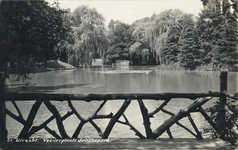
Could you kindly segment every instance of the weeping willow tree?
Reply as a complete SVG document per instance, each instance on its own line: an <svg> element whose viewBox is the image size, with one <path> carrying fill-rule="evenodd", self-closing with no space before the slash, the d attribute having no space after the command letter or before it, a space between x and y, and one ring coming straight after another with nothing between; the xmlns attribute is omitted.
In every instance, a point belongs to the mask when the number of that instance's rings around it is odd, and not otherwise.
<svg viewBox="0 0 238 150"><path fill-rule="evenodd" d="M167 39L170 32L171 34L172 28L181 28L181 26L179 20L183 15L185 13L181 12L183 11L170 9L163 12L157 15L155 13L149 20L147 19L142 19L142 23L139 21L136 22L135 25L136 26L134 30L132 35L136 41L137 42L148 45L147 47L141 47L141 51L143 49L147 49L152 56L152 58L155 58L156 64L162 63L163 49L167 41ZM146 53L142 53L148 55L147 52Z"/></svg>
<svg viewBox="0 0 238 150"><path fill-rule="evenodd" d="M109 41L106 35L106 31L104 23L105 21L103 16L97 12L94 8L92 9L87 6L81 6L77 8L76 8L72 14L71 15L72 22L73 24L71 28L71 34L69 35L71 40L73 39L73 42L71 43L66 44L66 48L68 48L68 63L69 63L77 67L82 66L91 66L92 60L93 58L97 58L104 57L104 54L107 49L109 45Z"/></svg>
<svg viewBox="0 0 238 150"><path fill-rule="evenodd" d="M147 40L146 35L145 36L147 28L151 26L151 22L142 22L144 23L139 23L135 25L134 30L132 34L132 36L135 40L137 42L142 42Z"/></svg>
<svg viewBox="0 0 238 150"><path fill-rule="evenodd" d="M132 64L138 65L141 64L141 60L142 62L141 57L141 52L139 48L140 48L141 44L140 42L136 42L130 46L129 50L131 63Z"/></svg>
<svg viewBox="0 0 238 150"><path fill-rule="evenodd" d="M179 23L178 20L183 14L183 12L179 10L174 10L170 9L163 12L156 16L156 18L146 30L145 35L148 40L149 44L153 54L156 58L157 63L161 61L161 54L162 49L165 44L171 27L179 27Z"/></svg>
<svg viewBox="0 0 238 150"><path fill-rule="evenodd" d="M149 20L149 23L147 18L146 22L139 22L138 20L134 27L134 32L133 30L132 36L136 42L132 45L131 45L130 49L131 63L134 64L144 64L142 65L151 64L155 64L154 59L151 55L152 52L150 47L149 44L148 40L145 34L148 27L151 26L151 22ZM142 21L144 21L143 19Z"/></svg>

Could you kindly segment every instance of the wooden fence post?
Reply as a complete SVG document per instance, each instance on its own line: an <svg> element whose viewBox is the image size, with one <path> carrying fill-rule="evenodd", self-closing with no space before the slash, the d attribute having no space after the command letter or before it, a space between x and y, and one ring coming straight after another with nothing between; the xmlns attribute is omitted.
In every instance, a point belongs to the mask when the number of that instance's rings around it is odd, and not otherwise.
<svg viewBox="0 0 238 150"><path fill-rule="evenodd" d="M219 109L220 111L218 113L218 127L219 137L221 138L223 137L220 137L223 131L221 130L223 130L225 125L226 125L225 114L226 112L224 108L226 104L227 100L227 99L226 95L222 94L221 94L219 102ZM222 71L220 75L220 92L225 91L227 91L227 74L229 74L225 71Z"/></svg>
<svg viewBox="0 0 238 150"><path fill-rule="evenodd" d="M0 142L6 141L7 139L6 121L6 113L5 98L5 91L6 93L5 89L6 91L5 86L5 74L2 72L0 72Z"/></svg>

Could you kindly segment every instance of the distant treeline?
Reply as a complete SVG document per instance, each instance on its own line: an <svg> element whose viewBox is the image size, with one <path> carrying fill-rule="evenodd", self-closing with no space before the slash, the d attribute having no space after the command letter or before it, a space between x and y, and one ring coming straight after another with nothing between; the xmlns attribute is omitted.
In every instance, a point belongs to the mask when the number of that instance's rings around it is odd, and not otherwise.
<svg viewBox="0 0 238 150"><path fill-rule="evenodd" d="M129 60L131 65L147 65L154 64L173 65L182 67L186 69L212 69L214 70L227 69L231 70L236 68L238 63L238 40L237 4L228 0L218 1L219 0L208 1L202 0L204 7L198 17L186 13L179 10L167 10L159 14L154 14L150 17L145 18L136 21L131 25L118 21L111 20L107 28L105 28L103 16L98 13L95 9L91 9L86 6L79 6L74 12L69 13L71 24L71 30L68 34L68 40L64 41L58 45L59 57L64 61L76 66L90 66L92 58L103 58L106 64L114 63L118 60Z"/></svg>
<svg viewBox="0 0 238 150"><path fill-rule="evenodd" d="M61 9L59 7L59 1L49 5L46 1L0 1L0 18L1 34L0 44L1 48L0 63L0 71L5 72L9 70L13 70L23 75L33 70L50 59L59 59L76 67L85 66L91 66L93 58L103 58L105 64L109 64L114 63L118 60L129 60L131 65L150 65L159 64L164 66L169 65L177 66L187 69L211 69L215 70L226 69L232 70L237 68L238 62L238 13L237 0L200 0L204 7L198 17L192 15L178 10L167 10L159 14L154 14L150 17L145 18L136 21L130 25L119 21L111 20L106 28L104 17L93 8L86 6L80 6L73 11Z"/></svg>

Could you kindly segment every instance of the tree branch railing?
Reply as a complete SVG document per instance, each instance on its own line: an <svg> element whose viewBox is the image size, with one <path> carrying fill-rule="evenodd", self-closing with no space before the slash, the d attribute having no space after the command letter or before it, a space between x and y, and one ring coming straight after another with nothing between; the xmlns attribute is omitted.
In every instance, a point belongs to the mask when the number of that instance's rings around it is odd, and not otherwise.
<svg viewBox="0 0 238 150"><path fill-rule="evenodd" d="M169 129L175 124L182 128L193 136L198 139L203 139L202 135L199 130L190 113L201 113L207 122L222 136L226 130L225 125L229 124L237 115L238 110L237 107L232 107L231 104L238 101L238 95L236 94L232 95L227 92L227 88L223 80L222 71L221 75L222 87L220 92L194 93L163 93L149 94L145 93L133 94L90 94L86 95L80 94L50 94L28 93L5 93L5 102L11 102L16 110L17 114L12 113L7 107L5 113L23 125L22 130L17 138L29 138L39 131L45 129L49 134L58 139L63 138L78 138L85 124L90 123L98 133L99 137L106 139L109 137L116 123L119 123L123 125L129 126L131 130L135 133L135 135L142 139L148 138L149 139L158 139L163 133L167 134L170 139L174 139L173 132ZM232 118L220 126L211 119L207 113L203 110L202 106L213 98L220 98L220 106L224 111L232 114ZM142 117L145 135L134 126L129 120L125 114L125 112L130 104L130 102L136 100L140 109ZM73 105L72 101L78 102L83 101L89 102L94 101L98 101L102 102L89 118L84 118ZM170 102L179 99L186 99L193 100L192 104L181 110L176 113L171 112L165 109L165 106ZM116 101L118 100L124 100L123 104L115 114L112 113L99 115L99 111L103 108L108 101ZM52 116L47 119L37 126L32 126L41 105L45 105L48 110L52 113ZM64 121L65 120L73 115L75 115L79 121L78 125L72 136L70 137L65 128ZM160 112L169 115L169 118L152 131L150 119L155 117L155 115ZM25 101L35 101L30 111L26 120L23 117L21 110L17 105L16 101L20 102ZM71 110L62 116L61 117L59 110L50 101L66 101ZM156 108L149 112L144 102L149 101L147 100L164 101ZM97 119L110 119L104 131L94 120ZM191 125L194 131L179 122L182 118L187 118ZM52 129L49 128L48 124L54 120L56 121L58 133ZM224 117L223 111L218 116L220 117ZM233 101L227 100L227 98L233 99ZM217 118L222 120L224 121L224 118ZM124 118L124 121L119 119Z"/></svg>
<svg viewBox="0 0 238 150"><path fill-rule="evenodd" d="M16 93L6 93L6 101L11 101L14 105L15 109L17 110L18 116L14 114L9 110L7 108L6 114L22 124L24 126L18 138L29 138L37 132L42 129L44 129L55 138L78 138L83 127L86 123L90 123L95 129L98 133L99 137L104 138L108 138L115 124L118 123L129 126L131 130L135 133L135 135L142 139L147 138L152 139L156 139L160 137L163 133L168 133L169 138L173 139L173 134L169 128L174 124L176 124L192 135L199 140L203 138L198 129L195 123L189 113L199 112L206 115L205 119L209 119L206 117L208 116L203 110L201 106L208 101L213 97L220 97L222 93L218 92L209 92L207 93L171 93L149 94L112 94L98 95L94 94L84 95L60 94L40 94L42 95L31 93L32 94ZM144 127L146 135L143 135L142 132L135 128L135 126L129 121L124 112L126 111L132 100L137 100L140 108ZM102 102L91 116L87 118L82 117L72 103L72 100L77 101L85 101L87 102L95 100L92 98L96 98L95 102L96 101L102 101ZM194 101L191 105L181 110L175 114L163 108L171 101L177 98L185 98ZM52 116L38 126L33 126L32 122L36 119L36 114L39 108L43 103L52 114ZM98 113L105 105L109 101L121 100L124 99L124 102L119 110L114 114L112 112L108 114L98 115ZM69 117L74 114L80 122L78 126L71 137L68 136L65 129L63 121ZM15 101L29 101L29 97L31 102L32 100L37 99L29 113L27 120L23 119L21 112ZM156 129L152 131L150 119L159 112L164 113L172 116ZM57 98L61 100L58 101L67 101L70 109L65 115L61 116L59 112L55 106L50 101L57 101ZM144 102L149 100L164 101L156 109L149 112ZM93 121L96 119L110 119L108 124L104 131ZM188 128L184 125L178 122L181 119L185 117L187 117L191 124L195 132L195 133ZM57 128L59 132L59 136L55 131L46 126L55 119L56 120ZM125 121L120 121L121 115ZM209 122L214 126L215 122L214 124L210 119ZM19 99L14 101L15 98ZM146 98L143 100L140 98Z"/></svg>

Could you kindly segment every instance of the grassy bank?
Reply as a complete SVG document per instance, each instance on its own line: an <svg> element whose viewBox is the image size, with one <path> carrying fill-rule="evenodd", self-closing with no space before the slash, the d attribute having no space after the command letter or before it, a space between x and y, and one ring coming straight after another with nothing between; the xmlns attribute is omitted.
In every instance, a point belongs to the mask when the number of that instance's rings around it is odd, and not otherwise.
<svg viewBox="0 0 238 150"><path fill-rule="evenodd" d="M195 69L194 71L225 71L223 70L230 71L238 71L238 66L234 66L233 68L229 67L228 68L222 67L216 66L218 67L214 67L210 64L208 65L200 66ZM158 70L179 70L177 71L181 70L183 71L188 70L192 71L194 70L187 69L183 67L181 67L177 62L176 64L164 65L165 64L159 65L156 67Z"/></svg>
<svg viewBox="0 0 238 150"><path fill-rule="evenodd" d="M53 71L58 70L64 70L71 69L75 69L75 67L71 65L66 63L59 60L49 60L45 65L41 65L37 70L37 72Z"/></svg>

